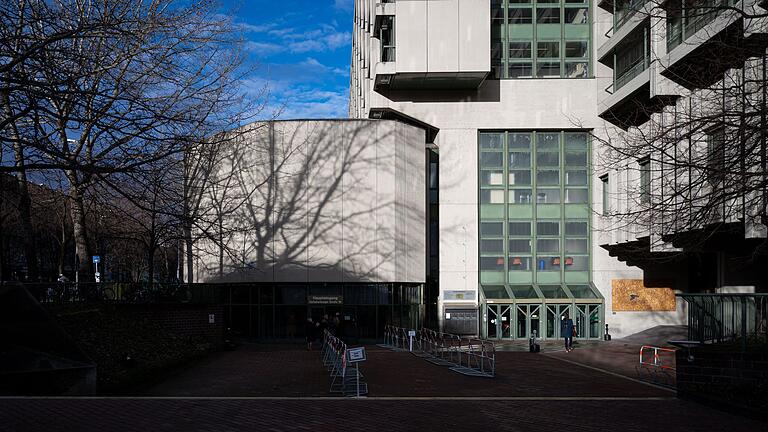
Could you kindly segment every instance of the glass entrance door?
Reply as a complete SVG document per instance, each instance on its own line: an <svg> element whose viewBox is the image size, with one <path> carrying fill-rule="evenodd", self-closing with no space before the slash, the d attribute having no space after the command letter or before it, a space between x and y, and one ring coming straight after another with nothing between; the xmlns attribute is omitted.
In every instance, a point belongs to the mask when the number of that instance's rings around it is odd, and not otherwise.
<svg viewBox="0 0 768 432"><path fill-rule="evenodd" d="M567 313L570 317L570 305L566 304L546 304L546 338L551 339L555 339L563 337L562 330L563 319Z"/></svg>
<svg viewBox="0 0 768 432"><path fill-rule="evenodd" d="M500 332L501 338L506 339L512 339L512 329L513 319L512 317L513 305L499 305L500 312Z"/></svg>
<svg viewBox="0 0 768 432"><path fill-rule="evenodd" d="M486 337L489 339L497 339L499 336L499 325L498 321L497 305L487 305L486 331Z"/></svg>
<svg viewBox="0 0 768 432"><path fill-rule="evenodd" d="M511 339L513 335L513 305L486 305L486 338L491 339Z"/></svg>
<svg viewBox="0 0 768 432"><path fill-rule="evenodd" d="M517 328L516 337L519 339L526 339L531 337L535 334L537 337L541 337L541 305L527 304L517 305L516 318L516 324Z"/></svg>

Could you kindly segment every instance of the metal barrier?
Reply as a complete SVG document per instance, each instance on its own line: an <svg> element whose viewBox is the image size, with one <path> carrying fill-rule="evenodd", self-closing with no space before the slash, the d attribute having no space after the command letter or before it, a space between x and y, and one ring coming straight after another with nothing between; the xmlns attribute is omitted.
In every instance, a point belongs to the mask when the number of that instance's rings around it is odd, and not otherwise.
<svg viewBox="0 0 768 432"><path fill-rule="evenodd" d="M688 340L703 343L729 343L738 342L741 346L742 351L746 350L748 345L753 344L763 345L768 344L768 294L764 293L748 294L696 294L676 294L687 302L688 308Z"/></svg>
<svg viewBox="0 0 768 432"><path fill-rule="evenodd" d="M495 377L495 346L492 342L469 338L463 338L458 335L440 332L424 328L418 331L392 326L385 326L385 342L380 346L397 351L407 351L434 364L447 367L456 372L471 376Z"/></svg>
<svg viewBox="0 0 768 432"><path fill-rule="evenodd" d="M368 384L360 380L364 377L359 369L359 363L355 363L355 368L348 368L347 361L347 345L340 339L332 335L328 330L324 330L323 337L323 342L321 350L321 357L323 364L329 372L330 382L329 393L340 393L346 396L356 396L368 394Z"/></svg>
<svg viewBox="0 0 768 432"><path fill-rule="evenodd" d="M636 366L636 370L640 379L667 386L674 386L676 370L675 366L675 349L645 345L640 348L638 365Z"/></svg>

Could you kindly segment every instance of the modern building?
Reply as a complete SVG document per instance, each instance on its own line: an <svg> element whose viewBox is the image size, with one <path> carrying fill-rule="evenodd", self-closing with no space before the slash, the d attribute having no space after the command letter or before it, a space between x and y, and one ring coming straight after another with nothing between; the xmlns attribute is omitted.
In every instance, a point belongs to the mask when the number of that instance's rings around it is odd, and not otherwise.
<svg viewBox="0 0 768 432"><path fill-rule="evenodd" d="M675 226L669 232L651 236L649 229L657 224L654 213L639 225L619 216L633 213L632 203L645 202L653 185L654 202L664 196L658 179L674 182L674 175L662 174L651 149L635 158L611 161L623 141L647 128L650 120L687 100L687 96L727 75L739 61L715 69L709 64L718 33L745 43L741 63L765 51L761 20L748 20L734 11L728 14L692 12L689 2L683 2L667 17L670 2L591 0L356 0L355 7L349 109L351 118L398 119L426 130L430 190L427 281L428 305L434 301L440 329L501 339L560 336L560 321L567 312L575 320L580 338L601 338L608 324L614 337L630 334L658 325L686 323L686 306L674 294L703 290L701 254L689 254L666 234L696 228ZM737 2L739 7L760 8L751 2ZM657 257L685 257L659 263ZM733 285L721 279L712 288ZM642 250L643 260L627 253ZM721 3L707 2L708 11ZM746 229L764 237L765 231ZM674 210L664 217L675 219Z"/></svg>
<svg viewBox="0 0 768 432"><path fill-rule="evenodd" d="M603 223L621 226L603 239L604 247L621 260L643 268L646 279L687 292L751 293L768 291L766 238L768 191L766 187L766 105L768 26L764 1L711 0L695 2L673 1L600 2L600 6L614 13L614 24L610 38L598 48L598 61L613 69L614 80L600 100L599 115L619 129L611 137L623 154L623 163L604 173L600 180L610 203L602 208Z"/></svg>
<svg viewBox="0 0 768 432"><path fill-rule="evenodd" d="M229 326L238 334L264 339L303 337L307 316L319 322L325 314L332 318L338 314L345 337L382 338L386 323L417 328L424 323L423 295L426 269L426 225L425 130L392 120L284 120L253 124L232 132L232 140L220 152L201 205L210 214L201 216L198 227L208 240L199 242L196 281L224 283Z"/></svg>

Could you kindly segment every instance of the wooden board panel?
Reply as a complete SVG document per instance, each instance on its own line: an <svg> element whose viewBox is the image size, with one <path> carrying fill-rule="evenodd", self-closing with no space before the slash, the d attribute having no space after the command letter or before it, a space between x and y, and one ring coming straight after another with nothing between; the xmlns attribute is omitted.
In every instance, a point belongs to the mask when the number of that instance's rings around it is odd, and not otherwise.
<svg viewBox="0 0 768 432"><path fill-rule="evenodd" d="M612 282L612 311L676 311L676 300L673 289L660 287L649 288L644 286L642 279L614 279Z"/></svg>

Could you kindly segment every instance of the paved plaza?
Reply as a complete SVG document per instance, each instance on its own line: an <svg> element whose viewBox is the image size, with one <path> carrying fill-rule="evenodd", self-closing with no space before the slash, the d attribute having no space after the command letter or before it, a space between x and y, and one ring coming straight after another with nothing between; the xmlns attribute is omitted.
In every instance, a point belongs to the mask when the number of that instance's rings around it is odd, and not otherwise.
<svg viewBox="0 0 768 432"><path fill-rule="evenodd" d="M561 360L558 353L534 354L519 352L500 352L497 356L497 377L493 379L464 376L404 352L394 352L374 346L367 347L368 357L362 368L370 389L369 397L359 400L329 397L327 376L318 351L307 352L297 346L244 344L234 351L217 353L174 373L162 382L132 390L131 394L96 398L13 398L0 400L0 431L91 431L134 430L157 431L219 431L252 430L258 431L412 430L481 429L523 431L595 431L702 430L757 431L766 430L767 425L676 398L673 391L648 385L618 374L580 365L571 359Z"/></svg>

